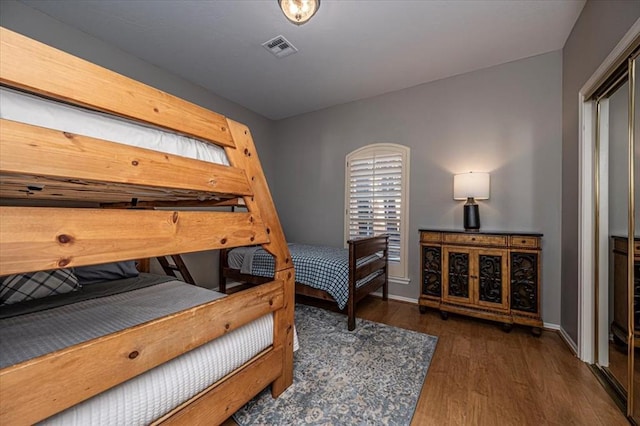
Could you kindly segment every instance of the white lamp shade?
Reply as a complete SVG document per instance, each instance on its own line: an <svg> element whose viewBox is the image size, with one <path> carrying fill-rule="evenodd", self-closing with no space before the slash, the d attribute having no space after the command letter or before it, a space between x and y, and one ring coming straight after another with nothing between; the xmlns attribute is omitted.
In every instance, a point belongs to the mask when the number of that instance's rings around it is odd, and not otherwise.
<svg viewBox="0 0 640 426"><path fill-rule="evenodd" d="M469 196L479 200L484 200L489 199L490 191L490 173L474 172L470 172L468 173L458 174L454 175L454 200L466 200Z"/></svg>

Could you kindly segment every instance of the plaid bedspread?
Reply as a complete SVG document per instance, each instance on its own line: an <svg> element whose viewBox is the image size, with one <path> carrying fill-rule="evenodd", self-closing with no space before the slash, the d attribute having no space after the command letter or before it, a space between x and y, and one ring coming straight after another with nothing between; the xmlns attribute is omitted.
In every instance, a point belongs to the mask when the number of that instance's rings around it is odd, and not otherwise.
<svg viewBox="0 0 640 426"><path fill-rule="evenodd" d="M337 301L339 309L344 309L348 300L349 260L349 250L345 248L339 248L298 244L288 244L295 270L295 281L308 285L314 288L326 291ZM262 248L253 252L251 273L258 276L273 277L274 273L274 261L272 256ZM375 254L358 260L358 265L364 264L379 257ZM374 273L358 281L357 286L364 284L380 273Z"/></svg>

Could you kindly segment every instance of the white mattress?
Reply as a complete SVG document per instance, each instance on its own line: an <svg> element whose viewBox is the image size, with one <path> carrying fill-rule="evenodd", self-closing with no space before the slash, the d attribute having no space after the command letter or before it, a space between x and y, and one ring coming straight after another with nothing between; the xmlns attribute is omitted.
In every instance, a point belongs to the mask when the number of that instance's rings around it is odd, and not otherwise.
<svg viewBox="0 0 640 426"><path fill-rule="evenodd" d="M91 137L172 154L218 164L229 165L224 149L216 145L159 129L142 125L106 114L83 109L4 88L0 88L0 118Z"/></svg>
<svg viewBox="0 0 640 426"><path fill-rule="evenodd" d="M62 412L40 423L48 425L145 425L165 414L175 407L203 390L235 369L272 344L273 334L273 314L268 314L234 331L155 368L141 375Z"/></svg>

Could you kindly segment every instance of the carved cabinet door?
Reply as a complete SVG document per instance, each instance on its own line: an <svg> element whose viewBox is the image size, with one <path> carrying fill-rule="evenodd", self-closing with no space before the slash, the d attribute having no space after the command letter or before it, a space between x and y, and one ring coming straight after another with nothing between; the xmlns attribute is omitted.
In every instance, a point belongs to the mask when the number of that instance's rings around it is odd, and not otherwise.
<svg viewBox="0 0 640 426"><path fill-rule="evenodd" d="M520 311L524 313L535 314L539 313L539 254L534 252L517 251L511 252L510 275L510 285L511 311Z"/></svg>
<svg viewBox="0 0 640 426"><path fill-rule="evenodd" d="M475 265L476 269L473 273L474 286L476 287L475 298L475 303L479 306L484 306L489 308L507 311L509 310L508 279L508 253L506 250L492 249L477 249L476 254Z"/></svg>
<svg viewBox="0 0 640 426"><path fill-rule="evenodd" d="M443 289L442 300L457 303L473 304L474 298L472 283L472 264L475 250L463 247L443 247L443 254L442 258L443 264L442 273Z"/></svg>
<svg viewBox="0 0 640 426"><path fill-rule="evenodd" d="M494 310L509 311L508 284L508 254L507 250L457 247L448 246L443 248L443 299L455 303L463 303L475 306L483 306Z"/></svg>
<svg viewBox="0 0 640 426"><path fill-rule="evenodd" d="M421 295L430 296L436 298L440 298L442 294L442 276L441 263L442 251L440 246L423 245L422 248L421 271L422 279L422 286Z"/></svg>

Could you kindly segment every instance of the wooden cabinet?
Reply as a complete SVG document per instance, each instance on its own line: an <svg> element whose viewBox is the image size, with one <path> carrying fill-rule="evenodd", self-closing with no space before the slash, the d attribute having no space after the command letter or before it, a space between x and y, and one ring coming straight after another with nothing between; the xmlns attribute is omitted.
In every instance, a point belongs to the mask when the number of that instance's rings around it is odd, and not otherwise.
<svg viewBox="0 0 640 426"><path fill-rule="evenodd" d="M496 233L430 230L424 229L420 231L421 255L421 292L419 303L421 311L425 312L427 307L438 308L443 318L447 318L449 312L467 315L502 322L508 329L514 323L532 326L534 334L539 334L542 323L540 316L541 234L494 232Z"/></svg>
<svg viewBox="0 0 640 426"><path fill-rule="evenodd" d="M628 292L628 237L612 236L613 274L613 286L614 290L613 299L614 310L613 313L613 321L611 325L611 331L614 337L625 344L629 341L628 328L628 318L629 307L628 303L629 299ZM636 238L634 241L634 264L633 301L634 343L635 347L640 347L640 239Z"/></svg>

